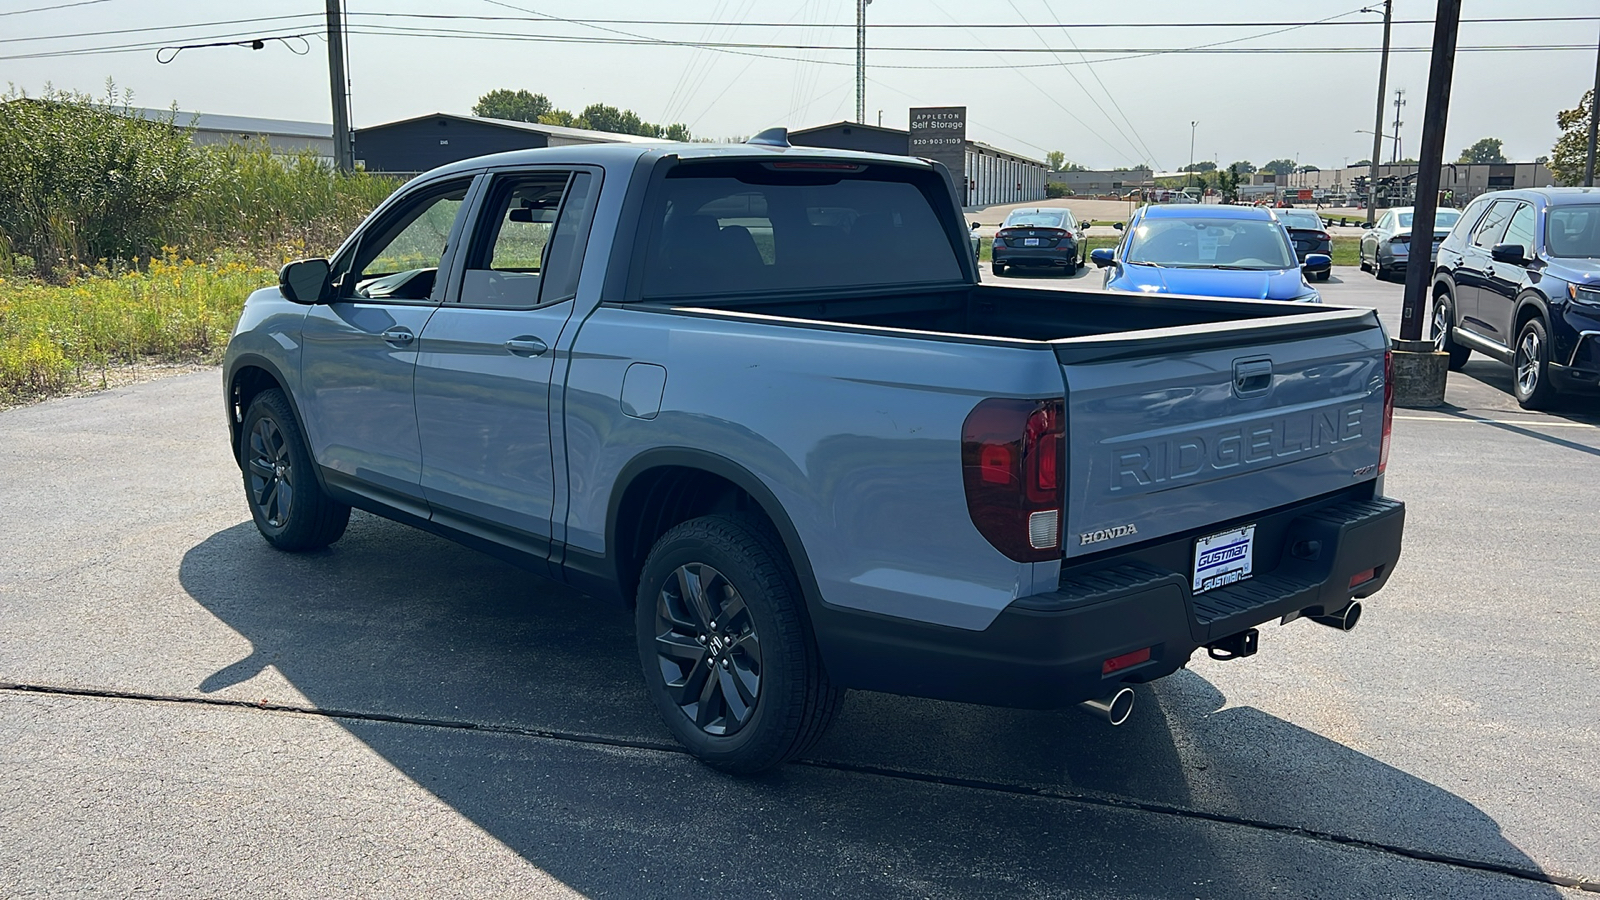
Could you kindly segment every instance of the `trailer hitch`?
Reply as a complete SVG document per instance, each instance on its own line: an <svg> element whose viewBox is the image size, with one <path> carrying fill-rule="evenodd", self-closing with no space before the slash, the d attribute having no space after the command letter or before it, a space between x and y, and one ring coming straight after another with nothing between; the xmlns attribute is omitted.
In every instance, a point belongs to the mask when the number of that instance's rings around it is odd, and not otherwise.
<svg viewBox="0 0 1600 900"><path fill-rule="evenodd" d="M1252 628L1205 645L1211 659L1222 661L1253 656L1258 650L1259 633L1257 629Z"/></svg>

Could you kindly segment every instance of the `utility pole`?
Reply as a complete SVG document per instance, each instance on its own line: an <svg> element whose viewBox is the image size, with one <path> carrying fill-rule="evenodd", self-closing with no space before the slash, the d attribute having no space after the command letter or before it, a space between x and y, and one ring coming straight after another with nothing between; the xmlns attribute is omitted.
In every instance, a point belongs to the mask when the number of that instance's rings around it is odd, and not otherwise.
<svg viewBox="0 0 1600 900"><path fill-rule="evenodd" d="M1584 181L1585 186L1593 187L1596 164L1597 127L1600 127L1600 44L1597 44L1597 52L1595 86L1592 94L1587 141L1587 151Z"/></svg>
<svg viewBox="0 0 1600 900"><path fill-rule="evenodd" d="M1370 229L1375 223L1375 203L1379 172L1379 162L1381 153L1384 105L1389 54L1392 13L1392 0L1384 0L1383 46L1380 67L1380 74L1377 91L1377 109L1375 119L1373 148L1370 164L1367 207L1367 224Z"/></svg>
<svg viewBox="0 0 1600 900"><path fill-rule="evenodd" d="M857 100L856 123L865 124L866 58L866 9L872 0L857 0L857 50L856 73Z"/></svg>
<svg viewBox="0 0 1600 900"><path fill-rule="evenodd" d="M1195 130L1197 125L1197 121L1191 121L1191 145L1190 160L1188 174L1186 181L1186 187L1192 185L1192 180L1194 176L1194 160Z"/></svg>
<svg viewBox="0 0 1600 900"><path fill-rule="evenodd" d="M1401 116L1401 109L1406 103L1404 97L1405 89L1397 89L1395 93L1394 105L1395 111L1395 117L1392 123L1394 145L1391 163L1398 164L1401 152L1401 137L1400 130L1403 123Z"/></svg>
<svg viewBox="0 0 1600 900"><path fill-rule="evenodd" d="M340 172L352 172L354 167L350 125L341 15L341 0L326 0L327 41L328 47L336 164Z"/></svg>
<svg viewBox="0 0 1600 900"><path fill-rule="evenodd" d="M1400 338L1410 341L1421 341L1429 290L1433 274L1431 262L1446 127L1462 0L1438 0L1435 29L1426 99L1413 214L1411 260L1407 270Z"/></svg>

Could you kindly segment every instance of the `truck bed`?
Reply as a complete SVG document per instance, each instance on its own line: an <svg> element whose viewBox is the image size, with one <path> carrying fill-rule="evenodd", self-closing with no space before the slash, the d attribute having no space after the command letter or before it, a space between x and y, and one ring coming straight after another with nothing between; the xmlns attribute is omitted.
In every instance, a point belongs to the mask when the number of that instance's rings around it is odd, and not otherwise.
<svg viewBox="0 0 1600 900"><path fill-rule="evenodd" d="M1377 318L1371 311L1293 303L1159 295L1114 294L1081 290L1044 290L979 284L937 291L842 292L834 295L696 300L692 303L661 303L672 307L776 317L821 323L903 329L964 339L1058 343L1058 353L1081 358L1084 353L1111 350L1110 345L1089 339L1117 337L1135 332L1159 332L1161 353L1183 348L1180 344L1215 346L1219 342L1318 335L1372 327ZM1122 339L1115 344L1126 353L1132 346ZM1171 342L1188 330L1190 341Z"/></svg>

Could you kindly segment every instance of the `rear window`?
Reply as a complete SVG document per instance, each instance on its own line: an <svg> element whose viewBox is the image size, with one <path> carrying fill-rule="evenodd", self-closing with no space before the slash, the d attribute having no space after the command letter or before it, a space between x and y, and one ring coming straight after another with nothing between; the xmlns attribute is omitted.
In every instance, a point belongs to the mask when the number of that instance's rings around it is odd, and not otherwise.
<svg viewBox="0 0 1600 900"><path fill-rule="evenodd" d="M1290 228L1319 230L1324 227L1320 219L1315 213L1289 212L1279 212L1279 217L1285 226Z"/></svg>
<svg viewBox="0 0 1600 900"><path fill-rule="evenodd" d="M934 203L948 205L947 188L933 171L893 166L862 166L855 170L778 169L763 163L682 164L667 175L649 213L652 226L644 273L643 297L664 297L730 293L797 291L820 288L962 281L958 250L941 224Z"/></svg>
<svg viewBox="0 0 1600 900"><path fill-rule="evenodd" d="M1547 217L1546 249L1553 256L1573 258L1600 258L1600 205L1575 205L1550 208Z"/></svg>
<svg viewBox="0 0 1600 900"><path fill-rule="evenodd" d="M1015 211L1008 216L1001 227L1038 227L1061 228L1070 226L1062 223L1070 222L1068 215L1063 211Z"/></svg>

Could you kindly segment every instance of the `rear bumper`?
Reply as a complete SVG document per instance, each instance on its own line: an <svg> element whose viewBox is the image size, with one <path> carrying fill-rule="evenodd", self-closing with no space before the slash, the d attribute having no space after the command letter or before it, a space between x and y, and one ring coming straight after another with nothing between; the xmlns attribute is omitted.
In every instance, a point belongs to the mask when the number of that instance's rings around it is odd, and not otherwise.
<svg viewBox="0 0 1600 900"><path fill-rule="evenodd" d="M1151 681L1181 668L1196 649L1274 619L1334 612L1383 588L1400 554L1404 504L1384 498L1357 500L1334 498L1265 514L1250 521L1257 522L1257 563L1254 578L1194 596L1187 566L1173 561L1192 559L1193 534L1072 567L1064 573L1058 591L1015 600L984 632L965 631L828 608L812 612L818 640L831 677L842 686L997 706L1055 709L1107 694L1122 683ZM1110 673L1102 672L1105 660L1145 648L1152 650L1148 661ZM1350 588L1353 576L1374 569L1374 577ZM1226 523L1207 529L1208 534L1228 528Z"/></svg>
<svg viewBox="0 0 1600 900"><path fill-rule="evenodd" d="M1003 265L1034 266L1068 266L1078 262L1079 248L1075 241L1062 241L1054 248L1021 248L1005 247L991 248L992 263Z"/></svg>

